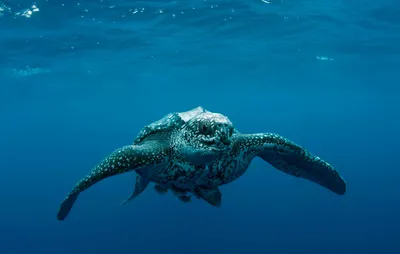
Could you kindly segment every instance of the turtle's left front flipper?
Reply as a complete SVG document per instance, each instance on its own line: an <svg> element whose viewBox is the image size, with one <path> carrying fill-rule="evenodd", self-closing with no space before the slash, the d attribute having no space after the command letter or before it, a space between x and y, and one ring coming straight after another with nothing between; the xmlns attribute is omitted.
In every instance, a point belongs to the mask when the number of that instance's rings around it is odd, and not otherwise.
<svg viewBox="0 0 400 254"><path fill-rule="evenodd" d="M238 137L236 142L240 149L250 156L256 156L260 157L265 161L269 163L276 168L288 174L309 180L326 188L337 194L342 195L346 193L346 183L336 170L331 165L320 158L312 154L293 142L279 135L271 133L260 133L258 134L240 134Z"/></svg>
<svg viewBox="0 0 400 254"><path fill-rule="evenodd" d="M168 161L169 151L169 146L156 141L152 141L142 145L129 145L116 150L104 159L84 178L77 183L61 204L57 216L57 220L64 220L72 208L79 194L96 183L108 177L131 171L144 170L150 170L156 167L161 166Z"/></svg>

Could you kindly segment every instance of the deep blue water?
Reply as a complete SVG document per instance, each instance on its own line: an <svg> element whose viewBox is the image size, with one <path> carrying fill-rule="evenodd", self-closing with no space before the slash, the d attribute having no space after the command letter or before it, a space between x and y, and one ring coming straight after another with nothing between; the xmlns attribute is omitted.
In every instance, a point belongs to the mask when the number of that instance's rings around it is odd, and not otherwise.
<svg viewBox="0 0 400 254"><path fill-rule="evenodd" d="M280 1L196 0L184 1L84 0L78 1L40 0L34 3L24 0L2 1L0 5L0 194L0 254L23 254L183 253L253 253L396 254L400 253L400 193L399 182L400 79L398 74L400 63L400 3L395 0L366 1L345 0L292 0ZM223 194L222 207L218 209L196 199L185 205L170 194L161 196L150 188L126 206L119 205L132 191L135 173L116 176L97 184L81 195L68 218L61 222L55 219L59 204L77 181L105 156L117 148L131 143L142 127L172 111L185 111L200 105L209 110L226 114L241 132L277 132L333 164L348 183L347 194L339 196L313 183L284 174L260 159L255 159L243 177L220 188Z"/></svg>

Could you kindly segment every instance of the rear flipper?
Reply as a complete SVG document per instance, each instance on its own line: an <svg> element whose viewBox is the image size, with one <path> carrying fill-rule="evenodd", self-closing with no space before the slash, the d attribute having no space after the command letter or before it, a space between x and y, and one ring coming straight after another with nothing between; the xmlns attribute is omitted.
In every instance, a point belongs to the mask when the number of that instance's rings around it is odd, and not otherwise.
<svg viewBox="0 0 400 254"><path fill-rule="evenodd" d="M178 196L178 199L183 202L186 203L190 203L191 201L191 196L187 196L185 195L183 196Z"/></svg>
<svg viewBox="0 0 400 254"><path fill-rule="evenodd" d="M130 197L125 200L120 204L123 205L130 201L142 193L147 187L150 182L148 179L149 178L138 176L137 174L136 179L134 190Z"/></svg>
<svg viewBox="0 0 400 254"><path fill-rule="evenodd" d="M171 186L170 188L174 196L181 197L179 196L184 196L186 195L188 191L174 186Z"/></svg>
<svg viewBox="0 0 400 254"><path fill-rule="evenodd" d="M154 186L154 190L159 194L166 194L168 191L168 189L163 187L158 184L157 184L155 185Z"/></svg>
<svg viewBox="0 0 400 254"><path fill-rule="evenodd" d="M213 206L218 207L220 207L222 202L222 194L219 188L210 188L202 186L196 186L194 190L194 193L197 197L202 199Z"/></svg>

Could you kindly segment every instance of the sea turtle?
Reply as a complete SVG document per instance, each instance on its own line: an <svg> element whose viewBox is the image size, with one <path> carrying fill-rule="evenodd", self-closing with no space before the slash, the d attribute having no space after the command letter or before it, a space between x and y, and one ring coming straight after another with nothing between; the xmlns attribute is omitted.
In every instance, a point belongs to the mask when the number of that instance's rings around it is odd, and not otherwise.
<svg viewBox="0 0 400 254"><path fill-rule="evenodd" d="M328 163L291 141L275 133L266 133L244 134L240 133L226 116L208 111L200 106L192 110L180 113L170 113L163 118L143 128L132 144L119 148L105 158L84 178L77 183L61 204L57 216L58 220L64 220L70 211L79 194L101 180L111 176L132 171L136 172L137 176L134 190L132 194L124 203L141 194L151 182L156 183L155 190L160 193L164 193L170 190L184 202L189 202L191 197L186 194L190 193L216 207L220 207L222 195L218 186L230 183L240 177L247 169L253 158L260 157L277 169L293 176L309 180L322 186L339 195L346 194L346 183L336 170Z"/></svg>
<svg viewBox="0 0 400 254"><path fill-rule="evenodd" d="M155 134L167 131L176 130L191 119L199 114L209 112L202 107L199 106L191 110L183 112L173 112L168 114L159 120L152 123L144 127L139 133L133 142L134 145L138 145L142 143L147 137L152 136L156 136ZM164 187L159 184L155 184L154 187L155 191L160 194L164 194L171 190L174 195L179 199L184 202L191 202L190 196L187 196L187 191L178 188L174 186L170 186L170 188ZM143 192L150 182L145 180L139 175L137 175L134 190L129 198L125 200L122 204L124 204L131 200L142 192Z"/></svg>

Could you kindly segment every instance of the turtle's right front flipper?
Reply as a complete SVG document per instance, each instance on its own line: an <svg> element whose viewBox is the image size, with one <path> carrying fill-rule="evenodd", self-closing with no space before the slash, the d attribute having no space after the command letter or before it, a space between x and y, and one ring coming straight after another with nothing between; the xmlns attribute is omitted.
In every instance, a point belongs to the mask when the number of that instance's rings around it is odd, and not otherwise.
<svg viewBox="0 0 400 254"><path fill-rule="evenodd" d="M235 145L237 146L236 150L240 151L240 150L247 154L247 160L250 160L256 156L260 157L277 169L287 174L308 180L317 184L339 195L344 195L346 192L346 182L335 168L319 157L312 154L305 149L291 141L277 134L271 133L259 133L255 134L241 134L237 136Z"/></svg>
<svg viewBox="0 0 400 254"><path fill-rule="evenodd" d="M57 216L57 220L64 220L70 211L79 194L96 183L108 177L127 172L141 170L141 169L146 170L165 163L167 162L169 154L169 149L168 147L155 142L150 142L143 145L132 145L123 147L115 151L105 158L84 178L77 183L61 204Z"/></svg>

